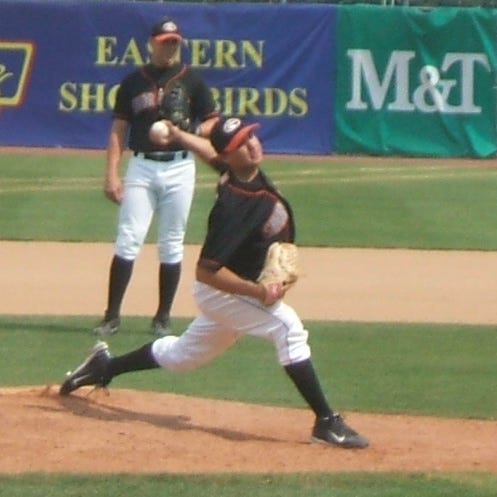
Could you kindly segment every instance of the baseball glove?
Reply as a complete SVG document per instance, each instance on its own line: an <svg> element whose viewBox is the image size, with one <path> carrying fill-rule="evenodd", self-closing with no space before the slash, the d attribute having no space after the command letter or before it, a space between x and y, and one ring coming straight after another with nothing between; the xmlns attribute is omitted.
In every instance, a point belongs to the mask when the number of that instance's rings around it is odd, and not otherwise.
<svg viewBox="0 0 497 497"><path fill-rule="evenodd" d="M170 89L168 92L163 95L159 108L159 119L166 119L172 122L176 126L185 131L189 130L190 124L190 119L189 115L190 107L187 93L184 88L180 83L176 82Z"/></svg>
<svg viewBox="0 0 497 497"><path fill-rule="evenodd" d="M279 283L285 286L289 286L297 281L299 275L298 260L298 250L296 244L285 242L274 242L269 246L263 268L259 276L258 281L267 287L271 283Z"/></svg>

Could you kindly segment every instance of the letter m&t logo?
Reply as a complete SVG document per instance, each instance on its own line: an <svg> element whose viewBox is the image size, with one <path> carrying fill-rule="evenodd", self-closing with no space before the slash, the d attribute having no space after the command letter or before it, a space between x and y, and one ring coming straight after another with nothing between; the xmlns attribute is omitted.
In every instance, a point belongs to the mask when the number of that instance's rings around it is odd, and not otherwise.
<svg viewBox="0 0 497 497"><path fill-rule="evenodd" d="M34 55L34 44L31 42L26 42L3 40L0 39L0 108L4 108L10 106L15 107L21 105L23 101L27 87L29 78L31 72Z"/></svg>
<svg viewBox="0 0 497 497"><path fill-rule="evenodd" d="M346 52L351 62L351 97L345 106L349 110L366 110L370 108L377 110L385 108L389 111L453 114L480 114L483 108L475 102L476 79L475 74L477 68L481 68L490 75L491 69L487 56L483 53L445 53L439 68L433 65L420 65L415 51L392 51L383 75L379 75L371 50L351 49ZM454 73L453 79L446 77L450 70ZM413 71L416 77L413 85L412 75ZM394 98L387 99L389 92Z"/></svg>

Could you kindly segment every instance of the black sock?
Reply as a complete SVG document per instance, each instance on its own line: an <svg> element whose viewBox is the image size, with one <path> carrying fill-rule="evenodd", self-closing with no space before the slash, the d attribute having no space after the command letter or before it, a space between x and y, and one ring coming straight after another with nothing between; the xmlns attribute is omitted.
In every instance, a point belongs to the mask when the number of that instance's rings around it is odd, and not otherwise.
<svg viewBox="0 0 497 497"><path fill-rule="evenodd" d="M169 317L172 303L176 293L179 282L181 271L181 263L169 264L161 263L159 270L159 303L157 311L155 315L155 319L166 322Z"/></svg>
<svg viewBox="0 0 497 497"><path fill-rule="evenodd" d="M303 397L314 412L317 417L327 417L332 415L332 411L323 393L312 363L310 359L285 366L285 370Z"/></svg>
<svg viewBox="0 0 497 497"><path fill-rule="evenodd" d="M151 348L153 343L152 342L145 345L140 348L120 356L112 357L109 363L107 372L111 378L118 375L129 372L136 371L159 368L160 366L153 357Z"/></svg>
<svg viewBox="0 0 497 497"><path fill-rule="evenodd" d="M121 258L115 255L113 258L110 269L108 295L108 306L105 315L106 320L119 318L122 301L129 282L131 277L134 261Z"/></svg>

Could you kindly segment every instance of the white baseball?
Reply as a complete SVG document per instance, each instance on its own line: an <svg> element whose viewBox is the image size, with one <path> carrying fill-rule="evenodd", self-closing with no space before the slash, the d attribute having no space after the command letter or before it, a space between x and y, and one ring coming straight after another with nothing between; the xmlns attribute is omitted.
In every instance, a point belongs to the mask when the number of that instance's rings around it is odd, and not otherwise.
<svg viewBox="0 0 497 497"><path fill-rule="evenodd" d="M168 137L170 133L168 126L162 121L156 121L151 125L149 132L149 136L152 141L161 143L160 142Z"/></svg>

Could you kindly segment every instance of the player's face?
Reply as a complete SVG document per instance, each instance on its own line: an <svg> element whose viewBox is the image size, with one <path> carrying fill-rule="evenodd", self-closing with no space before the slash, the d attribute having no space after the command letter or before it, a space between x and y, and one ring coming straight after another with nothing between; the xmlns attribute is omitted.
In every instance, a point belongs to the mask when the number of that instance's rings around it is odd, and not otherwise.
<svg viewBox="0 0 497 497"><path fill-rule="evenodd" d="M161 66L169 65L171 63L175 60L180 44L179 40L175 40L157 41L151 38L150 45L152 49L151 60L154 65Z"/></svg>
<svg viewBox="0 0 497 497"><path fill-rule="evenodd" d="M241 169L246 168L248 169L256 167L261 163L263 156L263 152L261 142L255 134L250 134L242 144L234 151L228 154L228 163L234 168Z"/></svg>

